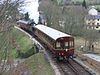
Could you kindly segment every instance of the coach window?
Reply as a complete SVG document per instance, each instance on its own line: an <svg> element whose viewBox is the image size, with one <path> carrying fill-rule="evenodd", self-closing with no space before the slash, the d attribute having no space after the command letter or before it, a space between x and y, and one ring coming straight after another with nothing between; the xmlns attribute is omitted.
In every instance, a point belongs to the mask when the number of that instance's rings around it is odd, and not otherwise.
<svg viewBox="0 0 100 75"><path fill-rule="evenodd" d="M68 42L65 42L65 48L68 48Z"/></svg>
<svg viewBox="0 0 100 75"><path fill-rule="evenodd" d="M70 47L73 47L73 41L70 41Z"/></svg>
<svg viewBox="0 0 100 75"><path fill-rule="evenodd" d="M71 49L72 45L72 41L69 42L69 46Z"/></svg>
<svg viewBox="0 0 100 75"><path fill-rule="evenodd" d="M56 44L56 48L60 48L61 47L60 42L57 42Z"/></svg>
<svg viewBox="0 0 100 75"><path fill-rule="evenodd" d="M71 41L69 41L69 47L71 47Z"/></svg>
<svg viewBox="0 0 100 75"><path fill-rule="evenodd" d="M71 43L72 43L72 48L74 45L73 40Z"/></svg>

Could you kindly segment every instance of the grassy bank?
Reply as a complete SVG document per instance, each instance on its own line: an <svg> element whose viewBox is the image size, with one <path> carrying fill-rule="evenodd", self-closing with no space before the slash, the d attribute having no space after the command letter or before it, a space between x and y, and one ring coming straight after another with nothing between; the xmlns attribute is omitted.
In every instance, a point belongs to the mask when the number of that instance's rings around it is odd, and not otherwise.
<svg viewBox="0 0 100 75"><path fill-rule="evenodd" d="M10 75L20 75L22 73L27 73L27 75L55 75L53 70L50 65L45 58L43 53L38 53L28 58L22 63L18 65L19 66L14 69L10 71ZM9 73L8 73L4 75L9 75Z"/></svg>
<svg viewBox="0 0 100 75"><path fill-rule="evenodd" d="M32 47L32 41L29 36L25 34L26 33L19 31L21 30L15 29L13 31L13 35L16 41L17 45L19 45L21 50L24 51L25 51L30 48Z"/></svg>
<svg viewBox="0 0 100 75"><path fill-rule="evenodd" d="M15 52L12 52L16 54L13 54L17 56L16 51L17 53L17 49L21 51L20 52L24 53L27 52L31 47L32 49L33 43L32 45L32 41L29 36L25 34L26 33L19 31L21 30L15 29L13 30L13 34L15 42L14 42L16 46L14 50L13 51ZM14 57L15 57L15 56L14 55Z"/></svg>
<svg viewBox="0 0 100 75"><path fill-rule="evenodd" d="M32 48L33 44L32 46L32 41L29 37L29 36L19 30L15 28L14 28L10 31L0 33L0 58L5 58L5 56L9 57L8 56L12 58L16 58L18 54L18 52L17 54L18 50L22 52L25 52L31 48Z"/></svg>

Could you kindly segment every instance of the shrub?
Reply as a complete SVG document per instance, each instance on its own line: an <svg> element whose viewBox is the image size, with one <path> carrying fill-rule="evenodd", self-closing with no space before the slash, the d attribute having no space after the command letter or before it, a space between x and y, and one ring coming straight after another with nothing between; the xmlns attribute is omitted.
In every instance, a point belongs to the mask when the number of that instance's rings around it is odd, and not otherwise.
<svg viewBox="0 0 100 75"><path fill-rule="evenodd" d="M33 55L34 53L35 55L35 48L33 46L32 48L26 51L25 53L21 52L20 51L20 56L18 53L18 57L23 58L27 58Z"/></svg>

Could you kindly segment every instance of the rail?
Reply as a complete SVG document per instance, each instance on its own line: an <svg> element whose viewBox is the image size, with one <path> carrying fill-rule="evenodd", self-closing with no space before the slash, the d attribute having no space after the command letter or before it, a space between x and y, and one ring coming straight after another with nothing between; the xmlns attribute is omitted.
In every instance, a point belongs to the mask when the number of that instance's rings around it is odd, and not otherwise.
<svg viewBox="0 0 100 75"><path fill-rule="evenodd" d="M69 60L69 61L62 63L58 63L59 67L59 68L63 73L63 75L94 75L88 71L81 65L74 60Z"/></svg>

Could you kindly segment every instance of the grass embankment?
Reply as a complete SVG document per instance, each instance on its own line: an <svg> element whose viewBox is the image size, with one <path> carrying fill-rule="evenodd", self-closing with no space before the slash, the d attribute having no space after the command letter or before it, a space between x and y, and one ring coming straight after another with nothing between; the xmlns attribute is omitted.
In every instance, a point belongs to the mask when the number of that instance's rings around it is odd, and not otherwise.
<svg viewBox="0 0 100 75"><path fill-rule="evenodd" d="M29 39L29 36L19 30L15 28L12 29L12 30L0 33L0 59L4 59L6 56L6 59L9 55L9 59L11 57L12 58L16 58L18 54L18 50L22 52L25 52L31 48L32 48L32 40Z"/></svg>
<svg viewBox="0 0 100 75"><path fill-rule="evenodd" d="M22 48L20 49L24 51L32 47L32 41L29 36L25 34L26 33L19 31L21 30L15 29L14 28L13 34L14 32L13 36L15 36L16 41L20 46Z"/></svg>
<svg viewBox="0 0 100 75"><path fill-rule="evenodd" d="M35 54L32 56L28 58L22 63L17 66L19 67L14 68L16 69L11 70L10 75L19 75L23 73L26 73L28 75L55 75L53 70L50 65L47 61L43 53L39 53ZM8 72L7 75L9 75ZM6 75L6 74L5 73L5 75Z"/></svg>
<svg viewBox="0 0 100 75"><path fill-rule="evenodd" d="M24 53L30 49L31 47L32 49L33 44L32 46L32 41L29 37L28 35L27 35L23 32L22 32L19 30L15 28L14 27L12 35L14 39L12 40L14 41L13 44L14 47L12 51L12 55L15 59L18 55L17 51L19 50L20 52Z"/></svg>

